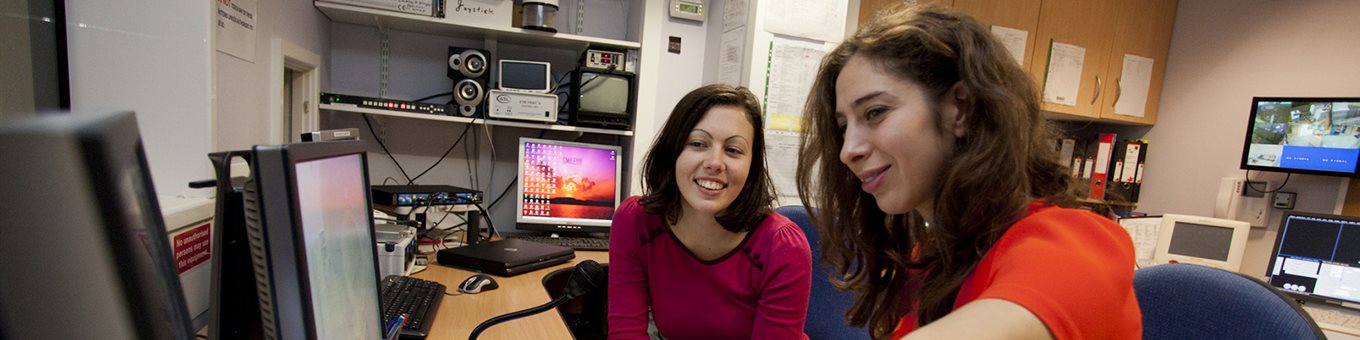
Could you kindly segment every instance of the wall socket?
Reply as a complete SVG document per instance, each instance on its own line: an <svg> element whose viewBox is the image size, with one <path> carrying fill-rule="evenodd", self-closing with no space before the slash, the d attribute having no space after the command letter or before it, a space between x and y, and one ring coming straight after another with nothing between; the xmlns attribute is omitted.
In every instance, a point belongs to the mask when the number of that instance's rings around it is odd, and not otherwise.
<svg viewBox="0 0 1360 340"><path fill-rule="evenodd" d="M1296 200L1296 193L1290 192L1275 192L1272 202L1272 206L1279 209L1290 210L1294 209Z"/></svg>

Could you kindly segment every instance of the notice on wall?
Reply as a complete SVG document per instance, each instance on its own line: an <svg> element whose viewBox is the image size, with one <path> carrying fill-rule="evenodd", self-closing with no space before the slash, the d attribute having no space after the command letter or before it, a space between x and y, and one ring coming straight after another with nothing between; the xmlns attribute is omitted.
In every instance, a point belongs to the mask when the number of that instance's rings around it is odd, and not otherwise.
<svg viewBox="0 0 1360 340"><path fill-rule="evenodd" d="M822 58L826 51L824 45L795 39L786 39L777 36L771 39L765 96L766 114L766 129L797 132L801 123L802 111Z"/></svg>
<svg viewBox="0 0 1360 340"><path fill-rule="evenodd" d="M743 65L745 46L745 35L747 31L744 28L723 33L719 58L719 65L717 78L719 83L734 85L744 85L742 81L744 69Z"/></svg>
<svg viewBox="0 0 1360 340"><path fill-rule="evenodd" d="M748 19L748 12L749 4L747 0L729 0L724 2L723 23L723 28L724 32L730 31L736 28L745 26Z"/></svg>
<svg viewBox="0 0 1360 340"><path fill-rule="evenodd" d="M821 0L817 1L795 0L772 0L767 7L769 18L764 25L767 32L828 42L838 42L843 40L846 23L845 19L849 6L847 0Z"/></svg>
<svg viewBox="0 0 1360 340"><path fill-rule="evenodd" d="M801 134L787 131L771 130L765 130L767 170L776 190L777 195L781 197L797 197L796 171L798 164L798 150Z"/></svg>
<svg viewBox="0 0 1360 340"><path fill-rule="evenodd" d="M1052 41L1043 95L1043 100L1046 102L1072 106L1076 106L1084 59L1085 49L1079 46Z"/></svg>
<svg viewBox="0 0 1360 340"><path fill-rule="evenodd" d="M1115 105L1115 113L1140 117L1144 117L1154 64L1154 59L1134 55L1126 54L1123 59L1122 70L1119 82L1119 89L1118 98Z"/></svg>
<svg viewBox="0 0 1360 340"><path fill-rule="evenodd" d="M1028 31L1008 27L993 25L990 32L1000 41L1007 51L1016 61L1020 65L1024 65L1024 57L1025 48L1029 33Z"/></svg>
<svg viewBox="0 0 1360 340"><path fill-rule="evenodd" d="M215 31L216 47L218 51L234 56L248 62L254 62L256 27L256 0L217 0L217 5Z"/></svg>

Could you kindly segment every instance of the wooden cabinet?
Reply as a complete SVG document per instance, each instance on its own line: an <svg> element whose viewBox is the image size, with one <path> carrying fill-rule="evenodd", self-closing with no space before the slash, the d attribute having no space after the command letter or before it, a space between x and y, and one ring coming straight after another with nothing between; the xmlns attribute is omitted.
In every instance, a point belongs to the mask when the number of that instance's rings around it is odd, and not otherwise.
<svg viewBox="0 0 1360 340"><path fill-rule="evenodd" d="M1105 84L1105 92L1113 95L1103 102L1100 111L1100 118L1104 120L1143 125L1152 125L1156 119L1170 42L1177 4L1177 0L1139 0L1137 1L1118 1L1116 12L1113 42L1106 65L1106 73L1115 80ZM1129 55L1147 58L1153 60L1150 80L1147 87L1142 116L1116 113L1116 101L1129 99L1122 96L1126 90L1121 85L1125 55Z"/></svg>
<svg viewBox="0 0 1360 340"><path fill-rule="evenodd" d="M1106 74L1105 63L1109 54L1114 4L1110 1L1074 0L1043 0L1035 36L1033 59L1030 72L1040 86L1042 96L1056 81L1048 78L1053 44L1074 45L1084 50L1075 100L1061 96L1065 100L1072 100L1074 105L1059 104L1046 100L1041 102L1041 110L1077 118L1098 119L1101 102L1104 85L1112 79Z"/></svg>
<svg viewBox="0 0 1360 340"><path fill-rule="evenodd" d="M861 0L858 15L858 25L855 27L862 27L874 19L880 11L892 9L898 6L905 6L915 4L936 4L948 7L953 5L956 0Z"/></svg>
<svg viewBox="0 0 1360 340"><path fill-rule="evenodd" d="M1035 32L1038 25L1041 0L955 0L952 7L972 16L983 24L989 26L1000 26L1029 32L1023 53L1024 59L1022 65L1023 69L1029 70L1034 62Z"/></svg>

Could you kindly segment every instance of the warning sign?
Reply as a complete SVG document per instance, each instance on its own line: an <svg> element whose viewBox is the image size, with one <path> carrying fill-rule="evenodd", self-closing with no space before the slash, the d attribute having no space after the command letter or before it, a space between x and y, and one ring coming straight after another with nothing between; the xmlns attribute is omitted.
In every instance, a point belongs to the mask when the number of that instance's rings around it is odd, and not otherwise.
<svg viewBox="0 0 1360 340"><path fill-rule="evenodd" d="M178 273L182 274L192 268L209 260L211 255L210 249L211 245L211 223L206 223L200 226L191 228L172 237L174 248L174 255L178 269Z"/></svg>

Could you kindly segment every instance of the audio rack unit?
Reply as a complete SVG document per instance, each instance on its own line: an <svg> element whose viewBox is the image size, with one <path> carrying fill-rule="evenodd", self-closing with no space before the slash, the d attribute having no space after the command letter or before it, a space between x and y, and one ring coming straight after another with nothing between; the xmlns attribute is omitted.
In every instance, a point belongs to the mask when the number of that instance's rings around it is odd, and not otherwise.
<svg viewBox="0 0 1360 340"><path fill-rule="evenodd" d="M348 95L329 93L321 93L321 104L339 104L352 105L363 108L367 108L441 115L450 115L453 111L450 106L441 104L423 103L392 99L385 99Z"/></svg>

